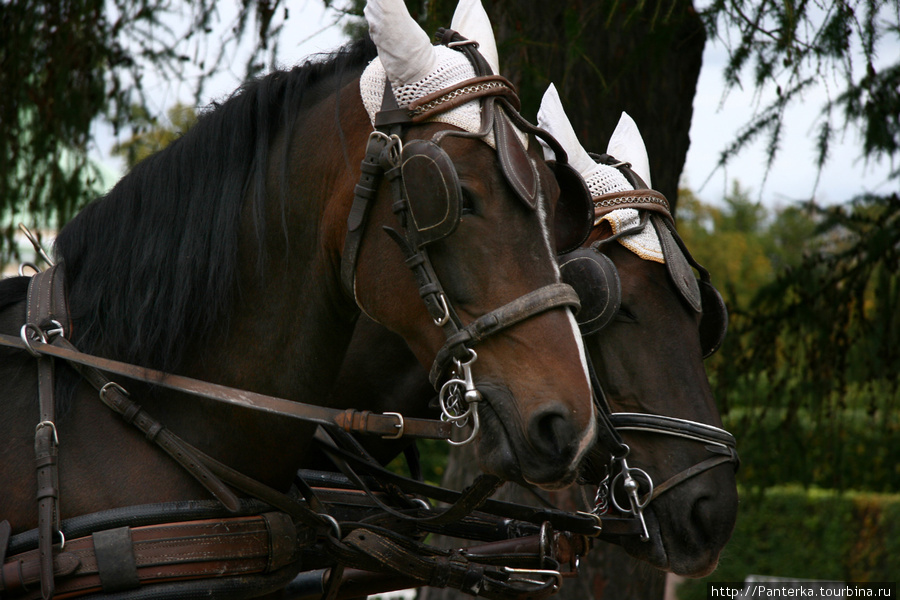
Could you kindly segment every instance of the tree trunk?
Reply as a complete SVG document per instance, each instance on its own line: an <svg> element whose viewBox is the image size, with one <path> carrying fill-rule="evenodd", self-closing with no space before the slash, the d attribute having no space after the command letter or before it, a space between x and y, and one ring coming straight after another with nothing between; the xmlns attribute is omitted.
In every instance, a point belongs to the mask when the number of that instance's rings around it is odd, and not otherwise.
<svg viewBox="0 0 900 600"><path fill-rule="evenodd" d="M679 180L687 154L694 99L707 34L691 0L652 0L646 3L630 3L607 0L552 2L541 0L494 0L483 2L493 24L500 57L501 73L518 87L525 117L535 120L541 97L551 82L555 84L577 134L586 149L602 154L623 110L637 122L647 146L654 188L664 194L675 207ZM447 26L457 0L431 0L425 27Z"/></svg>

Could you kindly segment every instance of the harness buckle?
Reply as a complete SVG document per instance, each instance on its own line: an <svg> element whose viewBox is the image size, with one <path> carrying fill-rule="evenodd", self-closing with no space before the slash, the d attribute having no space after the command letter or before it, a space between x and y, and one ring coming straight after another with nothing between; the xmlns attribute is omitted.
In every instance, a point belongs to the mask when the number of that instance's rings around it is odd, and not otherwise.
<svg viewBox="0 0 900 600"><path fill-rule="evenodd" d="M594 527L594 531L590 534L590 537L598 537L602 532L603 526L603 522L600 514L593 512L576 511L576 514L585 517L589 517L595 521Z"/></svg>
<svg viewBox="0 0 900 600"><path fill-rule="evenodd" d="M392 416L398 418L398 423L393 427L397 428L397 432L395 434L385 435L382 436L382 439L400 439L404 435L405 427L405 422L402 414L395 412L386 412L382 414L385 416Z"/></svg>
<svg viewBox="0 0 900 600"><path fill-rule="evenodd" d="M50 427L52 431L54 443L57 446L59 446L59 441L58 432L56 426L54 422L49 420L45 420L38 423L35 428L35 434L44 427Z"/></svg>
<svg viewBox="0 0 900 600"><path fill-rule="evenodd" d="M442 327L447 324L450 320L450 313L446 298L443 293L437 293L437 299L440 304L440 306L442 313L439 317L433 318L433 321L436 326Z"/></svg>
<svg viewBox="0 0 900 600"><path fill-rule="evenodd" d="M541 586L547 585L550 582L532 577L548 577L552 579L552 586L555 592L563 585L563 578L560 572L556 570L546 569L529 569L521 568L503 567L503 571L510 576L510 582L525 583Z"/></svg>

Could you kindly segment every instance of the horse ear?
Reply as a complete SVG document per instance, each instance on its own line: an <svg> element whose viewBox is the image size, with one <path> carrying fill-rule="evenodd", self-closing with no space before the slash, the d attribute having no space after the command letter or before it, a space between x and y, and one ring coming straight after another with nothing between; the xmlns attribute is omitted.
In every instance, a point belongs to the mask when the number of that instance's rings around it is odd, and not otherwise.
<svg viewBox="0 0 900 600"><path fill-rule="evenodd" d="M500 74L499 57L492 27L488 16L480 0L460 0L455 10L451 23L451 29L455 30L468 39L477 41L479 45L479 50L490 66L494 74Z"/></svg>
<svg viewBox="0 0 900 600"><path fill-rule="evenodd" d="M569 164L582 175L595 168L596 164L581 144L564 110L555 86L551 83L543 96L538 114L538 125L549 133L561 144L567 155ZM550 148L542 142L545 159L550 160L556 158Z"/></svg>
<svg viewBox="0 0 900 600"><path fill-rule="evenodd" d="M433 71L437 64L437 59L428 35L410 15L403 0L369 0L365 6L364 13L369 26L370 35L378 50L378 54L388 78L395 87L420 80Z"/></svg>
<svg viewBox="0 0 900 600"><path fill-rule="evenodd" d="M652 184L650 176L649 162L645 145L636 123L627 113L622 112L620 119L611 137L608 148L606 153L619 160L629 162L633 171L652 189Z"/></svg>

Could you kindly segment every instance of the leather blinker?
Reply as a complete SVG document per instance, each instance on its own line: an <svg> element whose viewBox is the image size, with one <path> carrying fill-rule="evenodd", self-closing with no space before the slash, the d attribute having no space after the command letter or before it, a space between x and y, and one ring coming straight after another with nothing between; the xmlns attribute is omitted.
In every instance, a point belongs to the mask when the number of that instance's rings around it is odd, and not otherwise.
<svg viewBox="0 0 900 600"><path fill-rule="evenodd" d="M553 223L557 254L562 255L581 247L592 230L594 213L591 196L583 177L568 163L551 160L546 162L554 173L560 190L559 198L555 207Z"/></svg>
<svg viewBox="0 0 900 600"><path fill-rule="evenodd" d="M562 280L574 288L579 297L581 308L576 314L576 320L583 336L595 333L604 328L615 316L619 309L621 301L621 284L617 269L611 259L597 250L589 247L577 249L558 258Z"/></svg>
<svg viewBox="0 0 900 600"><path fill-rule="evenodd" d="M659 237L667 269L672 280L682 296L691 308L698 313L702 311L702 301L698 282L691 266L672 234L659 215L651 215L651 219Z"/></svg>
<svg viewBox="0 0 900 600"><path fill-rule="evenodd" d="M681 295L693 310L702 314L699 327L701 348L703 358L707 358L719 349L726 335L728 322L727 309L721 295L709 280L708 272L697 264L693 257L689 258L676 239L676 235L659 215L652 215L651 219L658 234L669 275ZM692 261L701 273L702 278L697 280L692 267Z"/></svg>
<svg viewBox="0 0 900 600"><path fill-rule="evenodd" d="M494 129L497 151L502 171L507 181L519 197L531 210L535 210L538 202L539 186L539 176L535 166L515 131L514 127L500 107L494 105Z"/></svg>
<svg viewBox="0 0 900 600"><path fill-rule="evenodd" d="M443 149L430 140L412 140L404 145L401 157L402 182L413 222L414 227L418 232L418 245L423 246L450 235L457 228L461 215L462 195L457 173L453 162Z"/></svg>

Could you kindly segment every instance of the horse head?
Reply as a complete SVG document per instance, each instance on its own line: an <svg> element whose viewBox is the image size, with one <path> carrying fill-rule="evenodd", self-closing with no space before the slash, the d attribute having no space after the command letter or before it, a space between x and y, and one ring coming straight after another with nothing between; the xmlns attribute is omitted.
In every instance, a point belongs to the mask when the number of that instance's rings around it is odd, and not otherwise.
<svg viewBox="0 0 900 600"><path fill-rule="evenodd" d="M630 554L676 573L700 577L714 569L735 524L737 500L734 472L738 462L732 436L724 431L702 361L719 347L726 329L727 313L718 292L711 285L708 272L695 262L677 235L665 198L652 190L646 151L635 123L624 113L604 156L591 156L580 146L552 85L544 99L538 121L563 143L573 165L582 172L595 202L595 227L589 238L590 247L562 259L564 278L592 288L580 293L584 305L577 318L585 334L585 346L612 413L607 427L614 442L595 445L586 461L585 478L609 487L609 495L601 499L600 511L639 513L645 523L645 540L624 536L620 542ZM624 486L638 486L633 498Z"/></svg>
<svg viewBox="0 0 900 600"><path fill-rule="evenodd" d="M571 309L578 302L573 290L560 282L552 217L579 211L558 202L560 191L555 174L543 159L533 136L542 132L519 116L513 86L495 74L495 51L485 60L471 41L450 30L444 33L444 45L433 46L399 0L369 1L365 13L379 54L360 77L361 96L375 131L369 136L367 153L351 211L342 258L345 287L363 314L402 336L419 361L430 370L430 380L440 392L446 418L477 424L474 433L483 470L506 479L523 480L547 489L569 485L575 478L576 466L593 439L595 424L580 336ZM485 47L493 46L493 38L477 40ZM559 161L565 165L565 153L556 145Z"/></svg>

